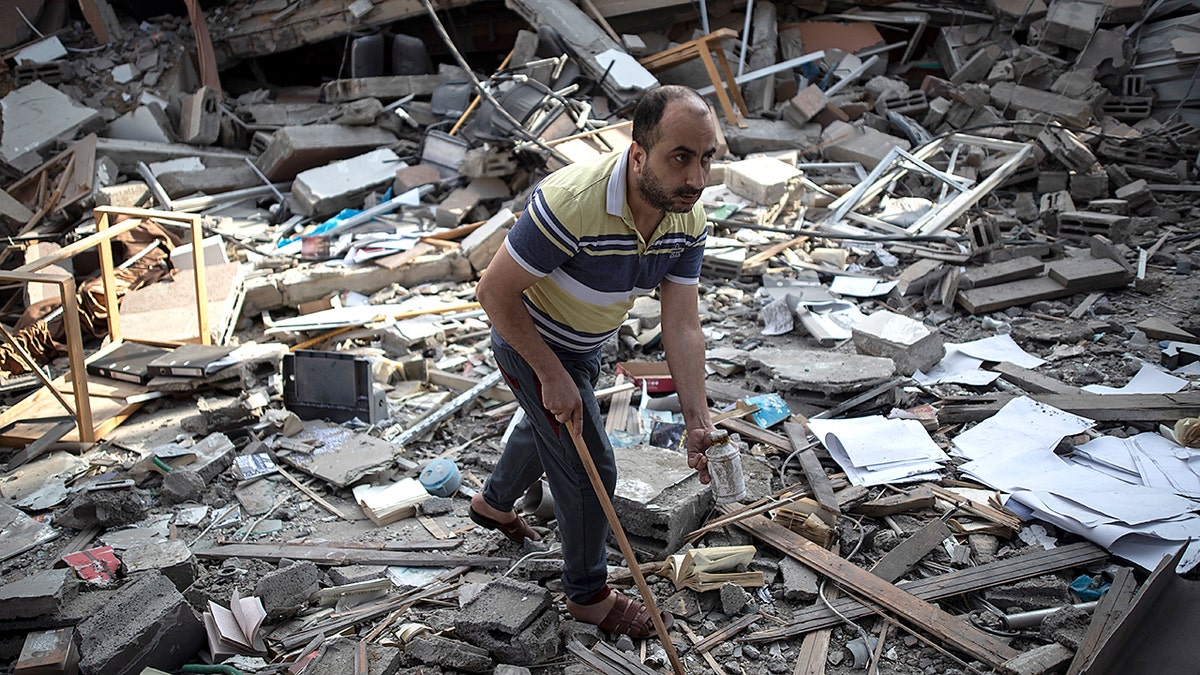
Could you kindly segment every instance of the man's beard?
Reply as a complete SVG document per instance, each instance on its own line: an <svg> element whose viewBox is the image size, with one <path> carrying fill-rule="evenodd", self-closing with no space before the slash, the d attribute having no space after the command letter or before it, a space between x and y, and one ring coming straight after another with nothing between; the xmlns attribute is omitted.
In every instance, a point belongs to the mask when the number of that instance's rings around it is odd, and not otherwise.
<svg viewBox="0 0 1200 675"><path fill-rule="evenodd" d="M652 171L647 163L636 181L636 186L641 197L654 208L675 213L687 213L694 207L690 204L680 204L675 198L688 199L698 193L685 187L678 188L673 192L669 192L657 175Z"/></svg>

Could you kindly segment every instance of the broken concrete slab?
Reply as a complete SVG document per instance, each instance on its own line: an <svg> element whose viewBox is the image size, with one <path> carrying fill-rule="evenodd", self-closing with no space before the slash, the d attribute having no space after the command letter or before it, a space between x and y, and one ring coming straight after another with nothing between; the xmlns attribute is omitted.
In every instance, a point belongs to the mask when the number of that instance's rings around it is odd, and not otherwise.
<svg viewBox="0 0 1200 675"><path fill-rule="evenodd" d="M613 501L614 509L620 518L629 540L639 547L661 557L677 551L688 533L699 527L712 502L711 491L699 482L697 475L681 461L677 452L651 446L638 445L626 448L613 448L618 470L618 482Z"/></svg>
<svg viewBox="0 0 1200 675"><path fill-rule="evenodd" d="M801 128L820 113L828 103L828 99L821 88L814 84L807 87L788 100L782 111L783 118L796 127Z"/></svg>
<svg viewBox="0 0 1200 675"><path fill-rule="evenodd" d="M124 586L95 614L79 624L81 660L80 670L83 675L136 675L150 665L171 670L177 669L190 660L205 642L205 630L197 615L171 581L160 574L149 572Z"/></svg>
<svg viewBox="0 0 1200 675"><path fill-rule="evenodd" d="M280 181L291 180L303 171L394 144L397 138L389 132L377 127L350 127L334 124L320 124L305 126L280 128L273 134L267 147L255 161L255 165L269 180Z"/></svg>
<svg viewBox="0 0 1200 675"><path fill-rule="evenodd" d="M320 656L304 667L319 673L350 673L355 672L356 655L359 647L359 641L343 637L336 637L324 643ZM367 661L365 675L394 675L399 671L402 661L402 652L398 647L381 645L374 642L366 643ZM412 651L410 646L405 651Z"/></svg>
<svg viewBox="0 0 1200 675"><path fill-rule="evenodd" d="M747 370L747 374L765 385L766 390L782 393L793 391L813 391L829 394L847 393L868 388L888 380L896 373L896 367L892 360L886 358L802 349L784 349L769 347L758 349L735 356Z"/></svg>
<svg viewBox="0 0 1200 675"><path fill-rule="evenodd" d="M303 171L296 175L292 188L292 198L298 212L307 216L323 218L337 213L343 209L360 207L364 196L370 191L393 182L397 168L403 165L398 156L389 148L380 148L367 153Z"/></svg>
<svg viewBox="0 0 1200 675"><path fill-rule="evenodd" d="M1030 256L1023 256L995 263L989 263L979 266L967 268L959 278L959 288L964 290L974 288L980 288L1022 279L1039 276L1044 270L1045 266L1041 261Z"/></svg>
<svg viewBox="0 0 1200 675"><path fill-rule="evenodd" d="M18 580L0 586L0 621L35 618L54 615L59 611L67 595L75 593L77 586L77 582L73 573L69 568L59 568L40 571Z"/></svg>
<svg viewBox="0 0 1200 675"><path fill-rule="evenodd" d="M178 540L169 540L160 542L149 542L145 545L128 548L122 552L121 562L126 574L131 576L141 572L157 571L167 577L182 592L191 586L197 578L197 568L196 561L185 541Z"/></svg>
<svg viewBox="0 0 1200 675"><path fill-rule="evenodd" d="M182 158L199 158L203 161L210 160L223 160L228 164L244 162L244 159L253 159L252 155L241 150L234 150L217 147L200 147L177 143L160 143L107 138L98 138L96 142L96 153L98 157L105 157L113 161L121 173L136 176L139 162L151 163Z"/></svg>
<svg viewBox="0 0 1200 675"><path fill-rule="evenodd" d="M57 140L68 140L87 133L99 130L104 122L98 111L80 104L53 87L39 80L8 93L0 102L0 160L22 171L33 171L43 162L38 153Z"/></svg>
<svg viewBox="0 0 1200 675"><path fill-rule="evenodd" d="M405 653L424 664L472 673L492 672L495 662L486 650L462 641L430 633L424 633L416 637L406 645Z"/></svg>
<svg viewBox="0 0 1200 675"><path fill-rule="evenodd" d="M165 111L157 105L152 104L139 106L110 122L104 130L103 135L108 138L157 143L170 143L176 140L171 130L171 125Z"/></svg>
<svg viewBox="0 0 1200 675"><path fill-rule="evenodd" d="M1015 111L1028 111L1046 113L1071 126L1080 127L1088 127L1093 117L1092 111L1086 102L1077 100L1038 89L1009 82L999 82L990 89L991 101L999 108Z"/></svg>
<svg viewBox="0 0 1200 675"><path fill-rule="evenodd" d="M819 124L809 123L798 128L788 122L753 118L748 118L746 128L726 124L722 121L721 125L730 153L741 156L778 151L790 151L809 148L820 143L821 128Z"/></svg>
<svg viewBox="0 0 1200 675"><path fill-rule="evenodd" d="M490 652L497 660L518 665L533 665L544 661L557 653L561 643L555 628L558 623L557 612L553 609L549 592L541 586L500 576L489 583L473 598L462 607L455 620L455 628L459 635L469 642Z"/></svg>
<svg viewBox="0 0 1200 675"><path fill-rule="evenodd" d="M761 205L773 205L778 203L792 192L799 183L802 173L792 165L773 157L765 156L758 156L730 163L726 166L724 182L728 188L736 194L749 199Z"/></svg>
<svg viewBox="0 0 1200 675"><path fill-rule="evenodd" d="M482 225L473 231L463 239L460 249L470 262L472 268L477 275L485 269L501 246L509 230L517 221L512 211L503 207Z"/></svg>
<svg viewBox="0 0 1200 675"><path fill-rule="evenodd" d="M896 371L904 375L912 375L916 370L928 371L945 356L945 349L940 334L921 323L905 316L887 311L878 311L852 325L853 343L860 354L890 358L895 363Z"/></svg>
<svg viewBox="0 0 1200 675"><path fill-rule="evenodd" d="M312 561L300 561L280 568L259 578L253 594L259 597L268 615L275 618L287 617L294 614L307 605L310 598L318 590L321 574L319 568Z"/></svg>
<svg viewBox="0 0 1200 675"><path fill-rule="evenodd" d="M838 121L825 128L821 135L822 142L829 143L822 150L825 157L832 161L843 162L859 162L865 169L870 170L883 161L894 146L907 151L911 148L911 143L907 140L886 134L866 126L859 128L847 123Z"/></svg>

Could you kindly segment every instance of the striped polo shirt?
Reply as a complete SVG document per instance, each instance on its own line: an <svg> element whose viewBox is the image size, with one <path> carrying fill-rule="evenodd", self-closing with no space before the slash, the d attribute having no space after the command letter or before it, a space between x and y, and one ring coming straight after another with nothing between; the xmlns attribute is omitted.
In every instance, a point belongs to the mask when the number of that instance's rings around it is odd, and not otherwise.
<svg viewBox="0 0 1200 675"><path fill-rule="evenodd" d="M523 213L506 237L506 248L517 263L540 279L524 292L524 301L540 334L557 354L568 355L593 355L627 317L636 295L650 294L664 279L681 284L697 284L706 235L706 221L703 208L698 202L688 214L667 212L649 242L643 239L636 228L625 196L628 149L595 160L570 165L548 176L533 191Z"/></svg>

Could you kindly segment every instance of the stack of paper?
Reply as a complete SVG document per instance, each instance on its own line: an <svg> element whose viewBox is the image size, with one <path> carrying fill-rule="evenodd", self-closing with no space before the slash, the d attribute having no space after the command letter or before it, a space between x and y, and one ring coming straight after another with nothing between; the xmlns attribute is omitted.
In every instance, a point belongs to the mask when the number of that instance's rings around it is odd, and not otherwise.
<svg viewBox="0 0 1200 675"><path fill-rule="evenodd" d="M1071 460L1058 456L1053 451L1063 437L1079 433L1093 426L1090 420L1021 397L1009 402L997 414L953 439L956 452L972 460L959 469L990 487L1011 493L1006 506L1023 517L1040 519L1093 541L1119 556L1150 570L1190 541L1200 540L1200 472L1192 461L1192 452L1165 439L1146 433L1130 439L1100 439L1081 445ZM1192 544L1178 566L1185 572L1200 563L1200 547Z"/></svg>
<svg viewBox="0 0 1200 675"><path fill-rule="evenodd" d="M416 504L431 497L419 481L409 476L397 482L389 485L377 486L365 484L354 486L353 491L354 497L368 517L379 527L414 515Z"/></svg>
<svg viewBox="0 0 1200 675"><path fill-rule="evenodd" d="M933 441L919 421L908 419L888 419L880 416L834 420L810 419L808 426L845 472L852 485L870 485L937 480L937 473L948 457Z"/></svg>

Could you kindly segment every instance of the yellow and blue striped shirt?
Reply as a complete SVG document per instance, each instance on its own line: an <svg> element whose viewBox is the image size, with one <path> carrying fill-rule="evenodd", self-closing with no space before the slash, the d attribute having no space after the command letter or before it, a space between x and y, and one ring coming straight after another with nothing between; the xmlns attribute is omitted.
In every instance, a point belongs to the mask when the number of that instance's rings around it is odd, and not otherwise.
<svg viewBox="0 0 1200 675"><path fill-rule="evenodd" d="M636 296L651 293L664 279L681 284L697 284L706 235L706 222L703 208L698 202L689 213L667 213L649 241L645 241L637 231L626 198L626 172L628 149L591 161L573 164L548 176L534 190L521 217L507 235L505 244L513 259L527 271L540 278L525 293L524 300L538 330L550 347L563 356L594 354L626 318Z"/></svg>

